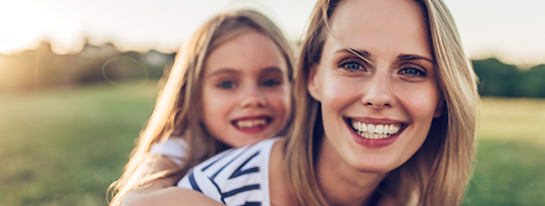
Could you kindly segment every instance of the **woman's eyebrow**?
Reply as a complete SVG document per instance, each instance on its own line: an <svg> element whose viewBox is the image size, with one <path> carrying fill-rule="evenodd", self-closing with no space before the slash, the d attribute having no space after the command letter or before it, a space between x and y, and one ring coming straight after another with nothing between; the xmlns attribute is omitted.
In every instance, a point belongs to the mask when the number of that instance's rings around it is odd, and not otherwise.
<svg viewBox="0 0 545 206"><path fill-rule="evenodd" d="M429 63L434 63L432 59L430 58L419 55L413 54L400 54L397 59L400 60L425 60L431 62Z"/></svg>
<svg viewBox="0 0 545 206"><path fill-rule="evenodd" d="M372 65L373 65L370 60L372 56L368 51L364 50L355 49L351 48L343 48L338 50L334 53L347 53L352 54L357 56L367 63L367 64Z"/></svg>

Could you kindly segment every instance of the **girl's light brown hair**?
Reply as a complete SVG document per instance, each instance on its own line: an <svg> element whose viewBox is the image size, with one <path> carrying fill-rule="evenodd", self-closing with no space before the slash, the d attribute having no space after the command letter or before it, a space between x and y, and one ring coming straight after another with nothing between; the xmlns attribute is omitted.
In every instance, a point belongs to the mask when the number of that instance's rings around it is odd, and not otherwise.
<svg viewBox="0 0 545 206"><path fill-rule="evenodd" d="M404 164L390 172L377 189L375 194L379 197L383 195L392 197L401 205L460 205L466 186L471 174L474 157L474 141L479 101L477 90L477 78L463 51L459 35L452 17L442 0L414 0L422 7L423 14L428 21L429 32L438 85L444 99L443 116L434 119L427 137L420 149ZM294 83L295 113L293 129L285 149L284 161L288 168L290 181L297 196L302 205L329 205L320 190L316 178L314 165L324 133L320 111L321 105L311 97L307 90L307 83L311 68L315 65L319 64L324 44L330 31L328 23L340 0L319 0L312 13L309 27L303 41Z"/></svg>
<svg viewBox="0 0 545 206"><path fill-rule="evenodd" d="M131 157L120 178L110 186L109 193L113 195L110 205L119 206L123 198L129 191L142 186L152 180L169 176L181 176L194 166L208 158L228 148L228 146L220 142L209 134L200 120L201 106L201 81L206 60L210 52L222 44L250 30L255 30L269 38L276 44L286 61L288 70L288 79L292 81L293 67L293 57L290 45L278 27L269 19L260 13L250 10L238 10L221 14L208 21L195 33L186 48L178 53L171 70L165 73L160 83L162 87L157 98L155 109L139 137L137 146L132 150ZM140 177L136 172L138 168L148 160L154 158L148 153L152 145L166 139L172 135L183 136L189 146L187 157L180 167Z"/></svg>

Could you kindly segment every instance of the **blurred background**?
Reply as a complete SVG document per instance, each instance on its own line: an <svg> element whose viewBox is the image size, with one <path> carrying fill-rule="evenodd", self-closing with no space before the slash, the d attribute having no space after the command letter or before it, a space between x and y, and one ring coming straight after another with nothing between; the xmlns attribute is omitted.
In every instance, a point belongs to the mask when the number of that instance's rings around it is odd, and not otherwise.
<svg viewBox="0 0 545 206"><path fill-rule="evenodd" d="M231 1L213 0L191 1L173 0L0 0L0 205L106 205L106 187L119 177L143 125L152 112L157 92L156 84L166 66L171 64L176 52L199 26L218 12L243 7L249 7L263 12L280 26L290 41L296 44L305 30L315 0L235 0ZM467 0L445 0L457 23L465 49L480 79L479 91L482 96L480 127L478 135L478 153L474 176L467 190L464 205L545 205L545 11L545 1Z"/></svg>

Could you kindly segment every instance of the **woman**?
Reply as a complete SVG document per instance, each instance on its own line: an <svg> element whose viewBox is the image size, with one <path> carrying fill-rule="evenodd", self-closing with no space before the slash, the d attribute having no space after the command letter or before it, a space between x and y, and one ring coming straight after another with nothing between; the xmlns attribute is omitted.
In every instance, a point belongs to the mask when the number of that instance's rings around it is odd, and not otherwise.
<svg viewBox="0 0 545 206"><path fill-rule="evenodd" d="M476 77L464 54L455 24L445 5L441 0L401 1L383 1L364 0L360 1L319 1L315 9L303 48L304 54L300 59L295 81L295 97L304 97L296 100L295 132L287 142L284 160L290 180L299 200L309 205L319 205L332 204L349 205L350 199L370 202L391 200L400 206L409 203L416 205L460 205L471 171L471 163L474 157L474 142L477 107L479 99L476 89ZM366 135L362 123L376 125L402 125L395 135L381 139L360 138L361 134ZM344 187L345 191L333 190Z"/></svg>
<svg viewBox="0 0 545 206"><path fill-rule="evenodd" d="M442 0L354 0L336 1L322 0L317 3L302 48L302 54L295 75L294 95L296 99L294 129L286 140L268 140L250 147L223 153L197 166L180 182L179 186L193 189L228 205L246 204L277 205L460 205L471 171L471 163L474 157L474 142L477 107L479 99L476 89L476 77L465 57L453 20Z"/></svg>

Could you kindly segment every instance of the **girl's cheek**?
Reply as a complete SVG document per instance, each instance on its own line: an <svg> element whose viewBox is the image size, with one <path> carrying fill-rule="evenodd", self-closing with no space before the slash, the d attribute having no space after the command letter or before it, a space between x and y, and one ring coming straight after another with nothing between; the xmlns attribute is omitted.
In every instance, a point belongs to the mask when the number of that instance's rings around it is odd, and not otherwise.
<svg viewBox="0 0 545 206"><path fill-rule="evenodd" d="M275 104L280 104L285 107L289 107L289 105L291 101L291 96L288 90L278 90L276 91L266 93L267 98L269 102L271 102Z"/></svg>
<svg viewBox="0 0 545 206"><path fill-rule="evenodd" d="M271 108L275 114L275 116L283 121L281 125L285 124L288 117L291 111L291 94L289 90L290 89L277 89L277 90L266 92L265 95L268 102L268 106L270 110Z"/></svg>

